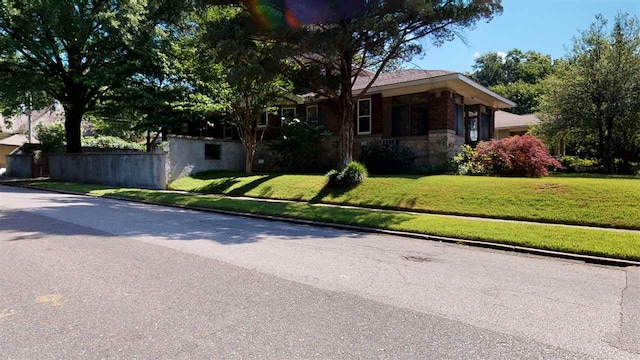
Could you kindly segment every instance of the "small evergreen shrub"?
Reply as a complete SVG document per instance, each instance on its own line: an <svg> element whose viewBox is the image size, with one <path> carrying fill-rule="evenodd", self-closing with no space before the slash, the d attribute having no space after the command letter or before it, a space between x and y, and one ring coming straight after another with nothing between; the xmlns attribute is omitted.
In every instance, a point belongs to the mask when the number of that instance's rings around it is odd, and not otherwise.
<svg viewBox="0 0 640 360"><path fill-rule="evenodd" d="M327 178L328 184L327 182L328 187L334 188L338 188L339 187L338 180L338 175L340 174L337 170L333 169L332 169L325 175Z"/></svg>
<svg viewBox="0 0 640 360"><path fill-rule="evenodd" d="M481 142L476 149L475 159L490 175L507 176L515 176L538 177L547 176L549 167L561 169L565 168L557 160L550 155L548 149L541 140L532 135L525 135L523 136L515 136L487 142Z"/></svg>
<svg viewBox="0 0 640 360"><path fill-rule="evenodd" d="M365 146L363 154L364 163L372 174L398 174L410 172L416 159L416 154L411 148L401 145L396 145L384 144L380 142L373 142Z"/></svg>
<svg viewBox="0 0 640 360"><path fill-rule="evenodd" d="M328 181L327 186L333 188L349 188L354 187L363 182L368 176L367 168L362 164L353 160L342 171L332 170L326 174Z"/></svg>

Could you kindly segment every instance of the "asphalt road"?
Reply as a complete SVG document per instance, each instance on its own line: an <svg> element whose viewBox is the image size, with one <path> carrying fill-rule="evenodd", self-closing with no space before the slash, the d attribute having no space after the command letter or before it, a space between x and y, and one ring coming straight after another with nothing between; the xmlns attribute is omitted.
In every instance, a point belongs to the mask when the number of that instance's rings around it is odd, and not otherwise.
<svg viewBox="0 0 640 360"><path fill-rule="evenodd" d="M616 268L389 236L358 233L116 201L27 190L0 186L0 359L123 358L157 359L246 358L284 359L303 358L526 359L640 359L640 269Z"/></svg>

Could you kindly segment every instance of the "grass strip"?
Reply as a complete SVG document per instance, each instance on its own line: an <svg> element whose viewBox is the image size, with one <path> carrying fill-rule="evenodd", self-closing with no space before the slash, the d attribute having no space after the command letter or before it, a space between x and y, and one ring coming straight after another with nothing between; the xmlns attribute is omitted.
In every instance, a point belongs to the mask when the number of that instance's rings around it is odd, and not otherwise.
<svg viewBox="0 0 640 360"><path fill-rule="evenodd" d="M26 185L35 188L64 190L99 196L107 196L146 201L154 203L213 209L291 218L410 232L463 239L476 240L565 252L630 260L640 260L640 234L615 231L528 224L506 223L484 220L461 219L425 214L411 214L363 209L349 209L321 206L303 203L283 203L223 198L205 195L184 194L150 190L118 188L94 185L47 182L26 183Z"/></svg>
<svg viewBox="0 0 640 360"><path fill-rule="evenodd" d="M207 172L174 181L170 185L171 189L200 193L223 194L233 196L307 201L319 203L338 204L385 209L409 210L422 212L569 224L632 229L640 229L640 180L636 178L575 178L571 177L521 178L480 177L443 175L433 176L373 176L357 187L347 190L325 188L326 180L323 175L305 175L269 174L247 176L242 174L219 172Z"/></svg>

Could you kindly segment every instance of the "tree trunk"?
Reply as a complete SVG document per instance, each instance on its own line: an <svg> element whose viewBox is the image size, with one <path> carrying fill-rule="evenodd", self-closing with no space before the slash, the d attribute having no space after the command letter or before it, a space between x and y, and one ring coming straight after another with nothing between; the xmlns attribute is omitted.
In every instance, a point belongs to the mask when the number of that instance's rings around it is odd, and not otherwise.
<svg viewBox="0 0 640 360"><path fill-rule="evenodd" d="M613 138L613 118L607 118L606 123L607 129L605 151L606 149L605 158L605 170L607 174L613 174L615 169L614 166Z"/></svg>
<svg viewBox="0 0 640 360"><path fill-rule="evenodd" d="M345 95L340 95L341 120L339 145L338 170L343 170L349 162L353 160L354 125L353 101Z"/></svg>
<svg viewBox="0 0 640 360"><path fill-rule="evenodd" d="M340 68L341 84L339 99L339 108L341 116L341 121L339 143L338 170L342 171L353 158L354 126L354 108L353 103L352 80L353 60L354 54L351 49L344 49L341 54L341 64Z"/></svg>
<svg viewBox="0 0 640 360"><path fill-rule="evenodd" d="M81 153L82 150L81 145L81 123L84 111L80 108L72 105L69 109L65 109L65 121L66 143L67 141L66 150L67 153Z"/></svg>
<svg viewBox="0 0 640 360"><path fill-rule="evenodd" d="M254 159L254 152L248 151L246 151L245 168L245 172L247 175L251 175L252 173L253 157Z"/></svg>

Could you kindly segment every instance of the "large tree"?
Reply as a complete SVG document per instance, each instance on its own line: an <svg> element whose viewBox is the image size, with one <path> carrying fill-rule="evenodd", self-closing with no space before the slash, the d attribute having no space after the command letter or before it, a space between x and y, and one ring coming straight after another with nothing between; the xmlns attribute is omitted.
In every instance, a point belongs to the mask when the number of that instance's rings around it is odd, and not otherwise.
<svg viewBox="0 0 640 360"><path fill-rule="evenodd" d="M615 172L614 158L620 158L623 162L623 171L628 170L630 161L637 161L640 154L640 77L640 28L637 18L621 14L616 17L612 29L608 31L607 20L601 16L597 16L595 22L574 41L573 51L568 59L559 64L553 74L545 83L545 90L541 106L543 122L539 128L540 132L550 138L559 136L570 142L574 138L591 139L588 145L595 149L607 173Z"/></svg>
<svg viewBox="0 0 640 360"><path fill-rule="evenodd" d="M289 96L292 89L286 75L291 70L292 64L287 48L276 42L265 40L264 30L254 26L250 20L250 13L238 6L216 5L207 8L199 20L197 43L192 65L192 85L211 99L212 105L222 121L235 127L245 151L245 172L251 175L255 152L269 125L267 112Z"/></svg>
<svg viewBox="0 0 640 360"><path fill-rule="evenodd" d="M257 2L246 0L243 7L250 12L256 24L272 30L271 40L290 45L301 68L305 87L319 96L335 102L341 116L338 165L341 169L352 160L355 104L369 89L383 70L391 64L407 60L422 52L425 38L429 38L434 44L439 45L454 38L457 33L483 19L490 19L502 10L499 0L445 0L399 1L367 0L333 1L274 0ZM367 85L353 92L354 85L357 78L364 79Z"/></svg>
<svg viewBox="0 0 640 360"><path fill-rule="evenodd" d="M478 82L492 90L516 102L517 106L509 110L517 114L523 114L535 112L538 106L538 98L542 90L540 83L552 72L553 64L550 56L533 51L522 52L516 48L505 54L494 52L486 53L476 58L471 77Z"/></svg>
<svg viewBox="0 0 640 360"><path fill-rule="evenodd" d="M68 152L81 152L80 124L84 114L95 109L97 103L132 77L143 72L151 54L159 50L156 41L174 17L180 14L187 2L173 0L0 0L0 97L14 97L14 89L33 92L43 92L61 102L65 109L65 123Z"/></svg>

